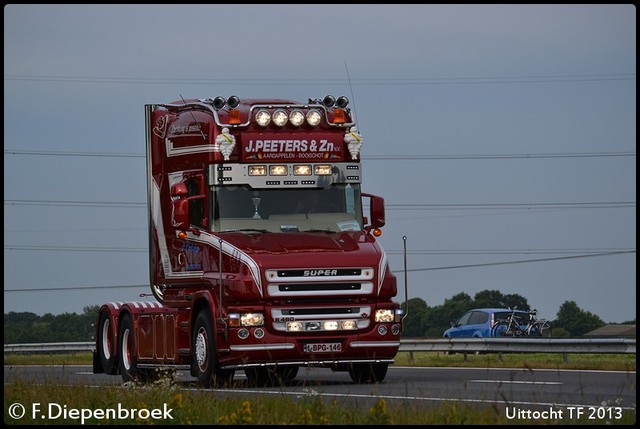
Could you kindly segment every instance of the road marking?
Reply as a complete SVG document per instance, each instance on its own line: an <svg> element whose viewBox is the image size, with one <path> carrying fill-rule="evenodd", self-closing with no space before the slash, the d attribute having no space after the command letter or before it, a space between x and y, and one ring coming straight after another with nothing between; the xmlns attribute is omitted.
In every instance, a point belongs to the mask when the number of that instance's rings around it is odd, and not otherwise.
<svg viewBox="0 0 640 429"><path fill-rule="evenodd" d="M468 380L468 382L473 383L483 383L506 384L531 384L552 385L560 385L564 383L560 382L544 382L528 381L496 380Z"/></svg>

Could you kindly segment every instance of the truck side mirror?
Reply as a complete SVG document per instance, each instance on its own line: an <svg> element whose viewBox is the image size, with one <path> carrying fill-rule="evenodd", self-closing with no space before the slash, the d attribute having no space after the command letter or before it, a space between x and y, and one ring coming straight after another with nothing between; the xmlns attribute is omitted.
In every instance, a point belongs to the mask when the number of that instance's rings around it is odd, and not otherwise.
<svg viewBox="0 0 640 429"><path fill-rule="evenodd" d="M181 230L188 230L190 226L189 215L189 207L188 192L186 184L181 182L171 186L172 208L171 221L174 228Z"/></svg>
<svg viewBox="0 0 640 429"><path fill-rule="evenodd" d="M380 228L385 225L385 213L384 198L371 194L363 193L362 196L370 198L370 214L369 218L371 223L365 228L369 230Z"/></svg>

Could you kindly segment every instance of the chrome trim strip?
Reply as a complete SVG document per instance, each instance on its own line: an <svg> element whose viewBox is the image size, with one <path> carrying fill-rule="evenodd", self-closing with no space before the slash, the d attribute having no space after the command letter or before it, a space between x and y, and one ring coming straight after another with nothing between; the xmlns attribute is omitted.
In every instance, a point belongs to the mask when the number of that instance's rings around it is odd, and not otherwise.
<svg viewBox="0 0 640 429"><path fill-rule="evenodd" d="M266 344L244 345L231 345L230 348L231 351L258 351L281 350L290 350L295 348L295 345L292 343L280 343L276 344Z"/></svg>

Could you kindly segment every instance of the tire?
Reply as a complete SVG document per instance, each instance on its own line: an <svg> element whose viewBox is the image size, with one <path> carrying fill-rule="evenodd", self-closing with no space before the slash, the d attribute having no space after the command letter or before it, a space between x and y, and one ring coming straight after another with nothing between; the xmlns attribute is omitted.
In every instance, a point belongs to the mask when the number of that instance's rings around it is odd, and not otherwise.
<svg viewBox="0 0 640 429"><path fill-rule="evenodd" d="M294 365L281 365L283 366L270 367L246 368L244 372L246 375L250 385L257 387L262 387L283 386L288 382L296 378L298 374L298 367Z"/></svg>
<svg viewBox="0 0 640 429"><path fill-rule="evenodd" d="M133 381L140 382L146 382L152 380L155 371L141 370L137 368L137 345L135 339L135 334L131 317L128 313L124 313L120 318L120 323L118 339L118 352L119 370L124 382L129 382Z"/></svg>
<svg viewBox="0 0 640 429"><path fill-rule="evenodd" d="M510 336L510 334L507 334L509 326L507 322L502 321L495 324L492 329L492 337L503 337Z"/></svg>
<svg viewBox="0 0 640 429"><path fill-rule="evenodd" d="M282 386L296 377L299 369L299 367L294 365L283 365L285 366L269 367L255 367L245 368L244 372L247 377L249 385L253 387L265 387Z"/></svg>
<svg viewBox="0 0 640 429"><path fill-rule="evenodd" d="M388 364L376 363L378 364L354 364L350 365L348 370L351 378L356 384L364 384L381 383L385 378L388 368Z"/></svg>
<svg viewBox="0 0 640 429"><path fill-rule="evenodd" d="M216 356L215 349L212 320L208 310L201 310L198 314L195 321L192 340L192 375L197 378L199 386L209 388L213 385L221 386L227 384L231 384L234 376L235 370L223 370L219 368L219 364Z"/></svg>
<svg viewBox="0 0 640 429"><path fill-rule="evenodd" d="M291 381L295 379L298 373L299 367L294 365L286 365L277 367L276 368L276 375L283 383Z"/></svg>
<svg viewBox="0 0 640 429"><path fill-rule="evenodd" d="M106 374L112 375L116 374L118 369L117 362L117 347L113 322L109 315L109 311L104 311L100 314L97 335L98 335L97 344L97 349L103 372Z"/></svg>
<svg viewBox="0 0 640 429"><path fill-rule="evenodd" d="M245 368L244 372L247 377L249 385L253 387L271 387L277 385L278 381L274 368L262 367L251 367L249 368Z"/></svg>

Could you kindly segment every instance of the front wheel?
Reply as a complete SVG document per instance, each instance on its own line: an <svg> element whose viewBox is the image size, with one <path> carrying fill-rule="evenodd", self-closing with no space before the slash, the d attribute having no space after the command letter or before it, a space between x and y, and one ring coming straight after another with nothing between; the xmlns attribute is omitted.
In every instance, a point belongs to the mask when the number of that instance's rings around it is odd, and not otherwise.
<svg viewBox="0 0 640 429"><path fill-rule="evenodd" d="M299 368L298 366L290 365L285 365L280 367L276 367L276 373L279 379L280 379L284 382L286 382L294 380L298 374Z"/></svg>
<svg viewBox="0 0 640 429"><path fill-rule="evenodd" d="M248 380L248 384L253 387L271 387L277 385L277 377L273 368L265 367L251 367L243 369Z"/></svg>
<svg viewBox="0 0 640 429"><path fill-rule="evenodd" d="M201 310L197 316L194 327L192 343L193 363L192 373L198 380L198 384L205 388L209 388L212 384L219 385L230 384L233 379L235 370L223 370L219 368L219 364L215 352L212 322L208 310Z"/></svg>
<svg viewBox="0 0 640 429"><path fill-rule="evenodd" d="M377 363L375 364L358 364L360 363L350 365L348 371L351 378L355 383L360 384L381 383L385 378L388 368L388 364Z"/></svg>

